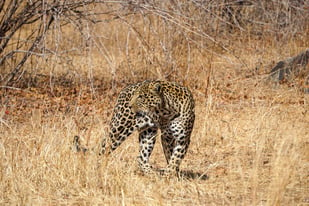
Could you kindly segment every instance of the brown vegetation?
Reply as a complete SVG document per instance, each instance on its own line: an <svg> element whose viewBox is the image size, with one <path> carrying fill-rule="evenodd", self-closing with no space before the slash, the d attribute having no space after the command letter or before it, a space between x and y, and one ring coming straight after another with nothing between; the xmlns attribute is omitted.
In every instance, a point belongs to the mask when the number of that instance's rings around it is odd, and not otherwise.
<svg viewBox="0 0 309 206"><path fill-rule="evenodd" d="M14 34L0 54L1 84L0 99L0 204L25 205L96 205L101 204L150 205L305 205L309 203L308 186L309 172L309 97L293 84L283 85L273 85L267 82L270 70L280 60L297 54L309 48L308 1L182 1L123 1L108 3L104 1L86 2L73 13L68 9L66 13L44 13L55 16L34 50L28 51L45 21L24 25ZM181 166L183 176L179 179L143 176L138 171L136 160L139 145L135 133L109 157L101 156L91 152L85 155L75 153L70 149L74 135L80 135L84 144L90 147L98 145L102 136L107 136L110 117L117 94L124 85L145 79L164 79L181 83L190 88L196 100L196 121L188 154ZM150 161L158 168L166 167L159 139ZM18 67L25 53L20 51L31 52L22 67ZM7 7L1 5L0 28ZM69 8L68 5L57 4L57 8ZM0 33L1 40L7 35ZM84 1L71 1L77 3Z"/></svg>

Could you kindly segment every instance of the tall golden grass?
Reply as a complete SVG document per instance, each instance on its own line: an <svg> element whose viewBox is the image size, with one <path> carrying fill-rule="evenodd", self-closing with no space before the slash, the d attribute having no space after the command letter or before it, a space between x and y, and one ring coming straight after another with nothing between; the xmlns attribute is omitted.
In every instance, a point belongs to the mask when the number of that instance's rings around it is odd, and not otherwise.
<svg viewBox="0 0 309 206"><path fill-rule="evenodd" d="M144 15L138 13L94 25L83 22L82 36L77 36L75 27L55 25L47 43L58 55L42 58L33 56L24 69L30 74L19 87L5 87L1 88L0 130L0 205L188 205L309 205L308 180L309 168L309 96L292 85L274 85L268 82L268 70L279 60L300 52L309 47L308 25L304 25L304 30L297 33L281 33L273 37L267 27L273 24L264 25L261 35L251 31L256 27L247 27L235 32L230 32L219 27L218 19L212 19L214 26L211 40L192 23L184 16L167 19L168 15ZM196 120L188 153L181 165L182 177L165 179L160 176L144 176L139 173L136 160L138 149L137 132L128 138L111 156L100 156L94 151L84 155L71 150L73 135L81 135L84 146L93 147L98 145L102 137L108 137L108 126L115 100L120 89L127 84L145 79L164 79L181 83L190 88L196 100ZM158 169L166 166L159 138L150 161Z"/></svg>

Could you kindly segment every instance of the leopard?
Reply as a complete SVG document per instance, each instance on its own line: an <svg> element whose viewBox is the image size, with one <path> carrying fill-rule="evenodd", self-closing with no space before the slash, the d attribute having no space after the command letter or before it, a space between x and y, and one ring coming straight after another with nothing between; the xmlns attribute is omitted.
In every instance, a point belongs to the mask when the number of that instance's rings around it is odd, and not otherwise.
<svg viewBox="0 0 309 206"><path fill-rule="evenodd" d="M99 154L104 154L108 149L111 152L118 148L134 131L138 131L139 149L139 154L137 158L139 168L145 174L150 173L154 170L151 164L148 162L154 148L155 143L160 130L163 152L168 166L164 170L164 174L168 176L171 174L179 174L179 167L189 148L191 135L193 129L195 118L195 102L191 91L186 87L173 82L162 80L146 80L144 81L129 85L122 89L119 94L115 105L110 123L110 129L108 141L103 138ZM80 146L79 137L75 135L74 142L77 151L87 151ZM107 142L109 142L109 147L107 147Z"/></svg>

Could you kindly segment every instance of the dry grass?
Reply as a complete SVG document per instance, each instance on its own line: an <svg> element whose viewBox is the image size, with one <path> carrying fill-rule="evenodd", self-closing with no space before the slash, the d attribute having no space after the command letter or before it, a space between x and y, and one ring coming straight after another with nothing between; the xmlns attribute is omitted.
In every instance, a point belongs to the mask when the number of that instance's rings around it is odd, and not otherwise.
<svg viewBox="0 0 309 206"><path fill-rule="evenodd" d="M195 36L186 30L150 16L134 17L122 21L108 22L95 27L88 24L83 34L91 37L89 42L74 35L74 31L70 29L65 30L55 26L51 39L56 45L54 49L60 52L74 50L70 55L41 58L36 57L27 65L26 70L35 77L22 88L1 88L0 127L0 205L189 205L309 205L309 96L299 91L297 87L282 85L274 85L267 83L267 71L278 60L298 53L308 47L309 38L306 34L299 37L276 39L269 36L255 36L245 32L235 33L228 37L228 31L221 36L218 30L218 43L223 43L228 50L223 50L216 44ZM166 179L159 176L141 176L137 167L138 142L136 133L126 140L110 157L102 156L92 153L84 155L75 153L70 148L74 135L81 135L84 144L90 147L98 145L102 136L107 136L108 124L117 94L124 85L147 78L152 79L161 78L179 82L190 87L196 100L196 121L188 154L181 165L183 177ZM166 166L159 138L150 161L159 169ZM65 42L60 45L59 38Z"/></svg>
<svg viewBox="0 0 309 206"><path fill-rule="evenodd" d="M69 148L74 134L83 135L83 143L89 146L97 145L102 135L107 136L107 129L115 91L106 91L98 97L88 100L91 93L81 90L81 94L72 100L78 102L75 106L70 100L65 101L65 95L58 97L39 96L34 92L25 94L15 92L9 101L13 102L9 108L3 108L0 128L2 136L0 140L1 152L1 193L0 200L1 204L38 205L56 205L60 204L79 205L113 204L120 205L182 205L187 204L206 205L307 205L308 201L309 144L308 140L309 130L308 95L303 95L292 88L282 88L274 89L254 78L235 80L230 90L219 93L214 87L206 97L200 90L193 90L197 101L196 111L197 117L189 152L182 164L182 169L185 174L181 179L141 176L138 171L135 159L138 152L138 144L136 134L131 137L110 157L101 157L93 153L85 155L73 153ZM151 160L156 167L163 168L165 164L159 140ZM36 102L39 106L35 109L28 109L36 106L30 105ZM20 105L20 101L26 101L25 105ZM65 106L71 109L64 110Z"/></svg>

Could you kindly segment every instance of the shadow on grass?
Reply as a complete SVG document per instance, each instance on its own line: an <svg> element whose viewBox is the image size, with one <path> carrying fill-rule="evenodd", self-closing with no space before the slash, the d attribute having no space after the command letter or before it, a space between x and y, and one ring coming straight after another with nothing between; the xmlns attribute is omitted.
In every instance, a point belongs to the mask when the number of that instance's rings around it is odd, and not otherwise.
<svg viewBox="0 0 309 206"><path fill-rule="evenodd" d="M193 179L206 180L210 178L204 173L196 172L192 171L188 171L184 170L186 171L181 171L179 172L179 176L180 178L189 179Z"/></svg>
<svg viewBox="0 0 309 206"><path fill-rule="evenodd" d="M179 171L178 176L178 178L183 179L202 180L206 180L210 178L204 173L197 172L186 170L182 170L184 171ZM158 168L157 173L158 171L161 176L164 176L165 170L163 169L159 169Z"/></svg>

